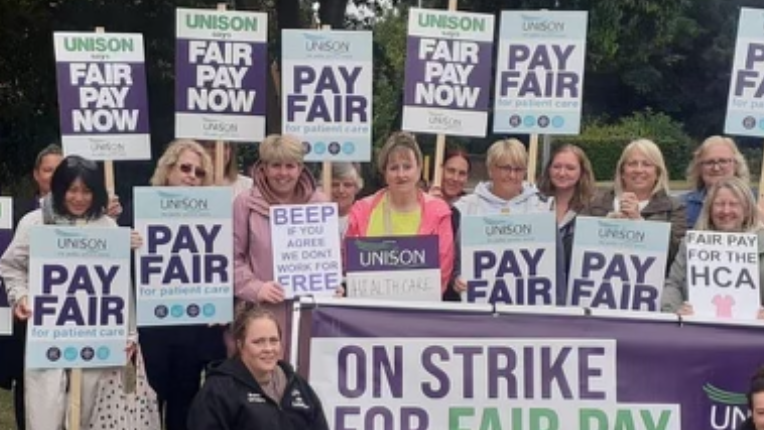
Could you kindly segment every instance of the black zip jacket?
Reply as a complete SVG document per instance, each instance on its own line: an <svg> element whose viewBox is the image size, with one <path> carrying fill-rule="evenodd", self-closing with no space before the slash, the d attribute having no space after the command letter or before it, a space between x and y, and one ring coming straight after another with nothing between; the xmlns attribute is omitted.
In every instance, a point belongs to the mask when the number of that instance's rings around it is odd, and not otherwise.
<svg viewBox="0 0 764 430"><path fill-rule="evenodd" d="M755 430L755 426L754 426L752 418L748 417L738 428L738 430Z"/></svg>
<svg viewBox="0 0 764 430"><path fill-rule="evenodd" d="M194 400L188 417L187 426L189 430L329 430L321 404L315 392L301 376L297 375L289 364L279 361L278 365L283 369L288 380L280 405L268 397L239 357L211 364L208 370L206 382Z"/></svg>

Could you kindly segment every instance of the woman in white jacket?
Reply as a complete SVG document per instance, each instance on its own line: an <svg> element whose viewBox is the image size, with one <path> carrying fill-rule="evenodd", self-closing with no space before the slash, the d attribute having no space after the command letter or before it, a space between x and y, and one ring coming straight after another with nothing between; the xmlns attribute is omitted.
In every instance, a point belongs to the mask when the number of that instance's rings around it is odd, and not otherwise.
<svg viewBox="0 0 764 430"><path fill-rule="evenodd" d="M0 260L0 272L5 280L6 290L15 318L23 321L33 316L29 298L29 240L31 227L42 225L81 225L85 227L116 227L116 222L105 213L108 197L104 182L96 163L78 156L69 156L62 161L53 174L50 193L42 200L41 208L27 214L19 223L13 240ZM68 376L66 369L25 369L25 394L27 409L27 430L63 430L66 416ZM111 369L86 369L82 371L81 428L87 428L96 398L98 380ZM127 350L130 355L134 349L136 339L134 334L127 343ZM140 245L140 238L134 233L131 242L132 247Z"/></svg>

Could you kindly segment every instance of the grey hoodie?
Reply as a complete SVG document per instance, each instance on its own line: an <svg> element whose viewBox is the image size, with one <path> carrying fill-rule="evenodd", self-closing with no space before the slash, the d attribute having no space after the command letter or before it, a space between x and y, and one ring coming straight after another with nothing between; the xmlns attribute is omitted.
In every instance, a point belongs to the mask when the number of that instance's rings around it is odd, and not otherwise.
<svg viewBox="0 0 764 430"><path fill-rule="evenodd" d="M507 214L522 214L544 212L552 211L553 206L553 198L548 198L539 193L535 185L524 182L522 190L520 194L509 200L505 200L492 193L493 186L492 182L488 181L479 183L476 187L473 194L467 195L459 199L454 205L462 215L488 215L500 213Z"/></svg>

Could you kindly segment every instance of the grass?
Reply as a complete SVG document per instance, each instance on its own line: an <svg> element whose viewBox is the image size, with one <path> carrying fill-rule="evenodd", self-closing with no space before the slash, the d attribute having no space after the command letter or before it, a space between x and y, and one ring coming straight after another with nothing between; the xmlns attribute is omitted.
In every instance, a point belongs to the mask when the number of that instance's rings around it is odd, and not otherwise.
<svg viewBox="0 0 764 430"><path fill-rule="evenodd" d="M0 429L6 430L15 429L15 425L11 392L6 390L0 389Z"/></svg>

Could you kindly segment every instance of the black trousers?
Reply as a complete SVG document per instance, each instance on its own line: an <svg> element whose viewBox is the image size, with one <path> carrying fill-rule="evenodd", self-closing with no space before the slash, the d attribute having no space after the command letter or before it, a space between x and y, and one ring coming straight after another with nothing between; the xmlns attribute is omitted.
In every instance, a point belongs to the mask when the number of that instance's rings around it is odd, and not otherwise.
<svg viewBox="0 0 764 430"><path fill-rule="evenodd" d="M8 337L0 337L0 387L13 390L14 410L16 425L18 430L25 430L24 376L24 359L26 336L26 323L14 321L13 335Z"/></svg>
<svg viewBox="0 0 764 430"><path fill-rule="evenodd" d="M191 403L199 390L202 371L211 361L224 359L226 355L222 327L192 326L177 326L175 327L158 327L144 328L140 330L140 342L149 383L157 394L160 409L166 430L187 430L186 422Z"/></svg>

